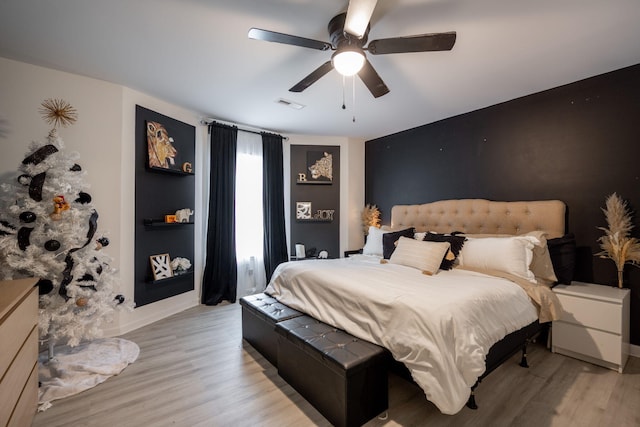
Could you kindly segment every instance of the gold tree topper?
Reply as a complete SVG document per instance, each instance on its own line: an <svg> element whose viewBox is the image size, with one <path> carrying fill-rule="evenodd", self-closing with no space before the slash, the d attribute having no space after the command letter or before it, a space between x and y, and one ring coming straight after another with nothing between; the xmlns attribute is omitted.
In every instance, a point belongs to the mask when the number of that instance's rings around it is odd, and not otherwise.
<svg viewBox="0 0 640 427"><path fill-rule="evenodd" d="M66 101L62 99L50 99L43 101L39 110L40 113L46 122L52 125L54 130L59 126L65 127L74 123L77 119L77 111Z"/></svg>

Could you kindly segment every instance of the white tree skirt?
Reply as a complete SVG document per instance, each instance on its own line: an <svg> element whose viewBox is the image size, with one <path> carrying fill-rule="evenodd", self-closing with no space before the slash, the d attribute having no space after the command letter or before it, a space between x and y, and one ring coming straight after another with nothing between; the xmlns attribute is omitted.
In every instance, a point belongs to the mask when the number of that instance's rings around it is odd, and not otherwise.
<svg viewBox="0 0 640 427"><path fill-rule="evenodd" d="M137 359L139 352L138 345L130 341L119 338L104 338L81 344L75 347L61 346L55 348L54 357L50 362L46 352L39 356L39 411L44 411L51 406L51 401L70 396L93 387L103 382L110 377L118 374Z"/></svg>

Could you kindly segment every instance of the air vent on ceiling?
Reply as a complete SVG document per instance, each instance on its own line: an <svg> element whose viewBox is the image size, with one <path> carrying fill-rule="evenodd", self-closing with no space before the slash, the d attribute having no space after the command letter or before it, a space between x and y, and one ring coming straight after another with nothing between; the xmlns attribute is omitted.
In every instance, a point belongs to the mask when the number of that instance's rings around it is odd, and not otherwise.
<svg viewBox="0 0 640 427"><path fill-rule="evenodd" d="M281 98L275 101L275 102L281 105L286 106L293 109L299 110L305 107L306 106L292 101Z"/></svg>

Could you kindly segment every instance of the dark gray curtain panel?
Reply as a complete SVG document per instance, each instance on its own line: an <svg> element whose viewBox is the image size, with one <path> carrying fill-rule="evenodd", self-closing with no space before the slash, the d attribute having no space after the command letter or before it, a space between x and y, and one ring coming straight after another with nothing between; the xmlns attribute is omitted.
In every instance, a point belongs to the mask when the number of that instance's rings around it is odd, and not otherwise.
<svg viewBox="0 0 640 427"><path fill-rule="evenodd" d="M275 269L279 264L288 260L285 225L284 202L283 136L278 135L262 133L263 149L263 185L264 259L265 270L268 283Z"/></svg>
<svg viewBox="0 0 640 427"><path fill-rule="evenodd" d="M235 188L237 133L237 127L224 125L214 122L211 127L210 193L205 266L203 277L201 303L208 305L216 305L224 300L235 303L237 292L237 277L235 233Z"/></svg>

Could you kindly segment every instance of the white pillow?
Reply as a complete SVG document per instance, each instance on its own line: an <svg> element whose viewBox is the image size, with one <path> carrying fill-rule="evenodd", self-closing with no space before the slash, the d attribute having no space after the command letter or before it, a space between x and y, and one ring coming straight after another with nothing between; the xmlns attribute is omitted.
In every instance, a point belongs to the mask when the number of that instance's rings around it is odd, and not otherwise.
<svg viewBox="0 0 640 427"><path fill-rule="evenodd" d="M403 236L398 239L396 248L388 261L394 264L398 264L415 268L420 269L423 274L431 275L436 274L438 270L443 258L449 249L450 245L448 242L440 242L420 241Z"/></svg>
<svg viewBox="0 0 640 427"><path fill-rule="evenodd" d="M466 267L482 269L491 269L505 272L525 279L533 283L537 283L534 274L530 269L530 265L533 258L533 251L535 244L540 241L532 236L517 236L515 237L504 237L472 238L467 237L465 244L459 254L458 259L461 267Z"/></svg>
<svg viewBox="0 0 640 427"><path fill-rule="evenodd" d="M383 244L382 235L386 232L375 226L370 226L362 254L367 255L372 255L383 256Z"/></svg>

